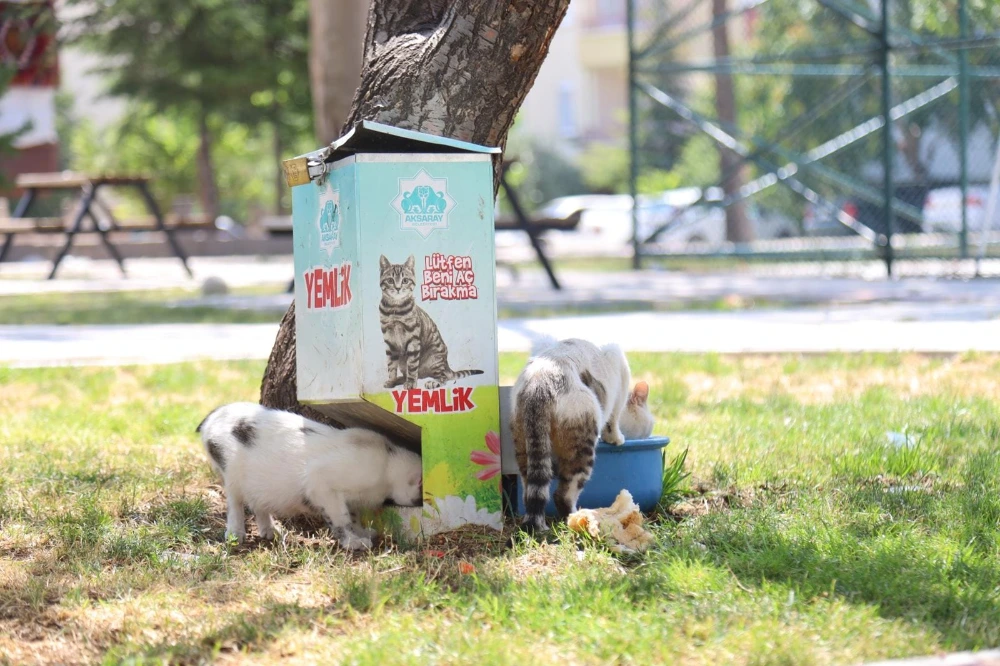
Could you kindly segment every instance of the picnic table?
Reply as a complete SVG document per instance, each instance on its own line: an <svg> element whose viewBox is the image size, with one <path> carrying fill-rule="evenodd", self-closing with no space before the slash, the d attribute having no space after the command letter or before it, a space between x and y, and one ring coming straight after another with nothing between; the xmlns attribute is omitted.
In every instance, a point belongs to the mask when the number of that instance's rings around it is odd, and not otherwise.
<svg viewBox="0 0 1000 666"><path fill-rule="evenodd" d="M555 230L567 231L575 229L579 224L582 214L582 210L575 211L565 218L530 218L525 212L515 189L510 185L507 176L509 170L518 160L504 160L501 170L501 186L506 195L514 214L513 218L498 217L495 221L495 230L520 230L527 234L538 259L545 271L553 288L561 291L561 286L556 276L553 268L540 241L540 236L543 232Z"/></svg>
<svg viewBox="0 0 1000 666"><path fill-rule="evenodd" d="M109 236L112 231L155 231L164 233L174 254L181 262L188 275L193 276L185 254L174 235L175 230L212 227L214 223L202 216L164 216L149 189L150 177L142 175L115 175L111 174L87 175L70 172L23 174L16 179L17 186L23 193L9 219L0 219L0 233L5 236L0 252L0 264L5 260L17 235L29 233L65 234L65 242L55 257L48 279L54 279L59 266L71 248L76 235L82 233L96 233L107 250L118 265L123 275L127 275L123 258ZM98 196L100 189L113 187L131 188L139 192L149 216L119 221ZM80 195L69 223L61 217L28 217L29 213L39 194L77 190Z"/></svg>

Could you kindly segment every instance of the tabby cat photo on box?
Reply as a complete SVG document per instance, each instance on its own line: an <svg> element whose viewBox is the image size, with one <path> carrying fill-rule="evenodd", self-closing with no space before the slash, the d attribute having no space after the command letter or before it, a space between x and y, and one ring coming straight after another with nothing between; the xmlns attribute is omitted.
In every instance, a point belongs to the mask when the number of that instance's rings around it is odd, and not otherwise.
<svg viewBox="0 0 1000 666"><path fill-rule="evenodd" d="M417 305L415 294L416 286L415 257L411 254L402 264L393 264L384 255L380 255L380 285L382 296L379 306L380 322L386 349L388 379L385 384L386 389L402 385L407 389L415 388L419 379L426 379L425 388L432 389L457 379L484 373L479 369L452 370L448 361L448 348L437 326L428 313Z"/></svg>

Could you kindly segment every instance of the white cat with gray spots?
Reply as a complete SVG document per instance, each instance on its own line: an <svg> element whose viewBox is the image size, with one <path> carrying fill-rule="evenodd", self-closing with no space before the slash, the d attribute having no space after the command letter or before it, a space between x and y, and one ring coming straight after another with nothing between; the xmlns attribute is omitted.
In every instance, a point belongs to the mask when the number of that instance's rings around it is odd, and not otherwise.
<svg viewBox="0 0 1000 666"><path fill-rule="evenodd" d="M212 466L222 477L227 500L227 537L232 535L242 542L246 535L244 506L248 506L255 517L260 537L270 540L274 535L273 518L287 518L305 514L319 514L324 517L334 537L344 549L371 549L374 532L359 525L355 517L358 510L377 507L389 502L402 506L420 506L423 502L421 457L417 454L395 444L379 433L361 428L336 429L292 413L265 408L255 403L233 403L217 409L208 415L197 428Z"/></svg>

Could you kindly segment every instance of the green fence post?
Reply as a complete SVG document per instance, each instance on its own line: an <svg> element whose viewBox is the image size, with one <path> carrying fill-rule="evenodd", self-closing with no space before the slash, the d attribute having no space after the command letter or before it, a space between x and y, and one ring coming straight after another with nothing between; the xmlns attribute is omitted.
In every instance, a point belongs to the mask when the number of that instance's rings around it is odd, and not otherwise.
<svg viewBox="0 0 1000 666"><path fill-rule="evenodd" d="M883 184L885 235L885 244L884 257L888 276L892 277L893 251L892 242L894 219L892 204L893 198L893 173L892 166L894 151L890 113L891 105L891 84L889 72L890 48L889 0L881 0L880 53L880 66L882 78L882 113L884 121L883 134L883 163L884 173Z"/></svg>
<svg viewBox="0 0 1000 666"><path fill-rule="evenodd" d="M634 269L641 269L641 246L638 225L638 155L636 82L635 77L636 73L635 24L635 0L627 0L627 24L629 119L629 140L630 162L629 187L632 203L631 211L633 258L632 264Z"/></svg>
<svg viewBox="0 0 1000 666"><path fill-rule="evenodd" d="M969 113L968 64L967 51L964 47L959 50L959 120L960 180L962 205L961 210L960 255L963 259L968 257L968 147ZM963 41L968 35L968 17L966 0L959 0L960 37Z"/></svg>

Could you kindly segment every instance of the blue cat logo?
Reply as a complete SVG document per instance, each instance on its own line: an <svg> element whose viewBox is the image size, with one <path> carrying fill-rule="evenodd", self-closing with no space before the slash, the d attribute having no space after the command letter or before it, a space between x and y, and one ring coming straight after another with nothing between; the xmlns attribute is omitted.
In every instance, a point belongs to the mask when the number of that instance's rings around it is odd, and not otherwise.
<svg viewBox="0 0 1000 666"><path fill-rule="evenodd" d="M433 231L448 229L448 216L453 213L457 202L448 194L448 179L441 177L435 178L422 168L413 178L400 178L396 197L390 203L400 216L400 228L418 232L423 238L427 238Z"/></svg>
<svg viewBox="0 0 1000 666"><path fill-rule="evenodd" d="M340 221L339 210L339 206L332 201L327 201L320 219L320 227L321 235L326 236L333 236L339 231Z"/></svg>
<svg viewBox="0 0 1000 666"><path fill-rule="evenodd" d="M322 207L319 218L319 238L321 248L329 252L340 246L340 238L341 216L339 205L339 192L334 191L330 193L331 198L322 203Z"/></svg>
<svg viewBox="0 0 1000 666"><path fill-rule="evenodd" d="M435 192L431 187L424 185L414 187L412 191L404 193L401 205L405 213L410 214L442 214L446 211L447 205L442 191Z"/></svg>

